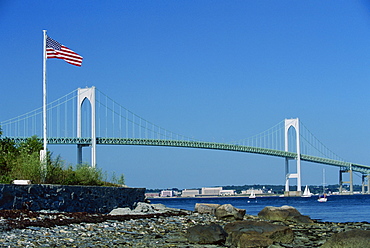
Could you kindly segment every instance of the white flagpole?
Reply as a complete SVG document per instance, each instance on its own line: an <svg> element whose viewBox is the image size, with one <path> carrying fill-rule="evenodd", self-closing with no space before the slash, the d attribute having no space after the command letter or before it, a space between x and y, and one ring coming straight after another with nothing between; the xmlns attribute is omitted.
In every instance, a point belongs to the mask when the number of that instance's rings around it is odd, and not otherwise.
<svg viewBox="0 0 370 248"><path fill-rule="evenodd" d="M47 36L46 34L46 30L43 30L43 149L40 153L40 158L43 165L43 169L46 169L47 140L47 125L46 106L47 102L46 87L46 40Z"/></svg>
<svg viewBox="0 0 370 248"><path fill-rule="evenodd" d="M44 150L46 153L47 145L47 127L46 108L47 101L46 86L46 40L47 36L46 34L46 30L43 30L44 37L43 46L43 128Z"/></svg>

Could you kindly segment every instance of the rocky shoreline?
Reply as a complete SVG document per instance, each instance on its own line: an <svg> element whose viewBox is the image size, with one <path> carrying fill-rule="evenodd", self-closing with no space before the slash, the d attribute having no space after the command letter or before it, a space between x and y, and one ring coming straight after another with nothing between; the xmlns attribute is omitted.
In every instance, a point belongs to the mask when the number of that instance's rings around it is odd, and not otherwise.
<svg viewBox="0 0 370 248"><path fill-rule="evenodd" d="M363 246L354 246L353 236L348 236L354 229L358 236L364 236L366 244L370 244L370 223L344 223L322 222L300 217L293 209L293 214L284 215L285 220L274 220L275 217L256 216L246 215L242 211L229 206L224 206L222 211L221 206L208 206L198 207L196 212L167 208L160 204L142 204L135 209L117 209L108 214L70 213L62 213L46 211L35 212L24 210L0 210L0 247L181 247L268 247L272 248L287 247L335 247L331 241L340 239L341 244L346 244L338 234L346 234L348 240L353 246L339 246L343 247L365 247ZM225 235L224 239L218 233L216 239L222 240L215 242L202 240L196 232L198 227L203 228L201 232L207 236L212 236L208 230L214 230ZM284 238L279 234L268 234L255 224L263 224L269 227L278 226L284 233ZM238 227L239 233L229 231ZM261 241L266 237L272 241ZM253 231L245 230L252 227ZM248 242L242 241L243 236ZM244 225L242 229L239 225Z"/></svg>

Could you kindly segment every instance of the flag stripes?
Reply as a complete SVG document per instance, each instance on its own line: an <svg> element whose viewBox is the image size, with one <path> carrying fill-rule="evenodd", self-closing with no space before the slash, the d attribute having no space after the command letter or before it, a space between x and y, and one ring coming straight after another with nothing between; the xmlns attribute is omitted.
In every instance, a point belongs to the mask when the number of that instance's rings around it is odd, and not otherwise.
<svg viewBox="0 0 370 248"><path fill-rule="evenodd" d="M65 46L47 36L46 41L46 58L53 58L62 59L66 61L66 62L76 66L81 66L82 64L83 57L73 51Z"/></svg>

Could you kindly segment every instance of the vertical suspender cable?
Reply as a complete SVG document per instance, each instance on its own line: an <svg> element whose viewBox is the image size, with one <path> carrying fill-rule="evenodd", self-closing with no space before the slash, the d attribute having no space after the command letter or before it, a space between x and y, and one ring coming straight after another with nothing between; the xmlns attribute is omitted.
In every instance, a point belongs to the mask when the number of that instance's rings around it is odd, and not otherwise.
<svg viewBox="0 0 370 248"><path fill-rule="evenodd" d="M128 112L126 109L126 138L128 138Z"/></svg>
<svg viewBox="0 0 370 248"><path fill-rule="evenodd" d="M120 105L119 123L119 136L122 137L122 108Z"/></svg>
<svg viewBox="0 0 370 248"><path fill-rule="evenodd" d="M104 99L106 100L105 107L105 121L106 119L105 128L106 132L105 137L108 137L108 125L107 110L108 112L107 105L107 97Z"/></svg>

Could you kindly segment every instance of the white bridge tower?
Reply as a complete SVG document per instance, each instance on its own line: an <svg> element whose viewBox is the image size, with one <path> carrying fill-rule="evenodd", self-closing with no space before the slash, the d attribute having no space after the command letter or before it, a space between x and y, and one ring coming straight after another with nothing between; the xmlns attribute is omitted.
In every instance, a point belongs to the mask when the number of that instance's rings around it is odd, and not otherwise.
<svg viewBox="0 0 370 248"><path fill-rule="evenodd" d="M90 143L91 149L91 166L94 167L96 166L96 114L95 91L95 87L90 87L92 88L78 88L77 107L77 137L80 138L82 137L82 122L81 113L82 105L85 99L89 101L91 106L91 145ZM78 144L77 147L77 163L81 164L82 162L82 147L87 146L89 146L85 144Z"/></svg>
<svg viewBox="0 0 370 248"><path fill-rule="evenodd" d="M285 151L289 151L289 143L288 132L291 127L295 129L296 135L296 151L297 155L296 162L296 172L294 173L290 173L289 170L289 158L285 158L285 174L286 178L285 189L285 196L300 196L301 194L301 166L300 145L300 137L299 124L299 120L300 119L297 118L293 119L285 119ZM291 179L297 179L297 190L295 191L289 191L289 180Z"/></svg>

